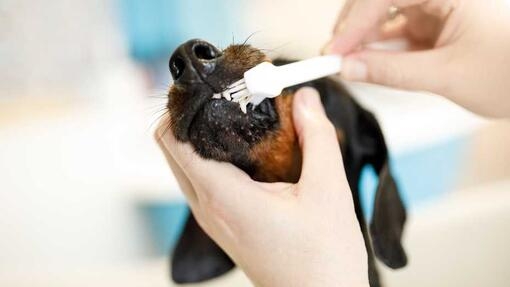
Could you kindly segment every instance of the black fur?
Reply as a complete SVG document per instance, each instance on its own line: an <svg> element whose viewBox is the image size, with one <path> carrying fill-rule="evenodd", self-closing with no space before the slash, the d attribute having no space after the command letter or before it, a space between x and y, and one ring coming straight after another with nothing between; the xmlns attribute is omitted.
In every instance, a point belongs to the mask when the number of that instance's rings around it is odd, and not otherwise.
<svg viewBox="0 0 510 287"><path fill-rule="evenodd" d="M391 175L388 163L388 154L383 135L375 117L356 102L339 82L328 78L323 78L287 89L291 93L301 87L310 86L318 89L328 117L338 130L344 132L345 140L342 149L345 170L353 196L356 214L363 233L368 253L370 287L380 286L380 281L375 265L374 250L377 257L390 267L397 268L404 266L407 261L406 256L400 242L406 215L395 181ZM193 83L177 83L186 86L189 90L208 89L206 95L195 95L202 98L189 100L192 116L186 115L191 118L174 124L174 132L179 140L191 142L195 149L202 157L231 162L251 175L254 167L249 161L247 155L252 145L257 143L266 133L279 128L278 115L275 111L273 100L266 100L254 110L249 109L247 114L241 113L237 104L222 100L209 100L215 87L210 85L212 80L229 77L228 70L238 74L241 68L245 70L253 63L246 63L244 67L227 69L224 65L232 65L215 50L213 54L219 62L214 64L220 72L207 75L199 71L200 79L194 74L185 74L187 81L192 79ZM191 214L173 253L172 266L172 278L179 283L198 282L219 276L235 266L228 257L200 228ZM367 165L371 165L381 178L376 197L372 222L368 229L360 205L358 187L361 171ZM187 56L181 52L192 53L195 42L187 42L171 58ZM239 49L236 53L244 53L252 58L256 54L251 47L244 46L227 49ZM289 62L284 60L275 60L276 66ZM195 63L194 69L204 69ZM169 109L172 104L172 97L169 102ZM199 41L199 45L205 45L203 41Z"/></svg>

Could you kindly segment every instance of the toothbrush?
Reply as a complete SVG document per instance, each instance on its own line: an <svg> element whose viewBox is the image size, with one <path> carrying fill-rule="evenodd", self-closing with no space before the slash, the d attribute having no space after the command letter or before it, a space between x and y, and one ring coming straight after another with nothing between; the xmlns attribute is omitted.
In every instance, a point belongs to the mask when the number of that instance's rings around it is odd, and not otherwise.
<svg viewBox="0 0 510 287"><path fill-rule="evenodd" d="M273 98L281 94L283 89L291 86L330 75L340 72L342 65L342 57L330 55L328 56L321 56L281 66L275 66L268 62L264 62L250 69L244 73L244 78L233 83L226 88L223 92L214 94L213 98L217 99L224 98L230 101L239 103L241 110L246 114L246 106L250 103L255 107L267 98Z"/></svg>

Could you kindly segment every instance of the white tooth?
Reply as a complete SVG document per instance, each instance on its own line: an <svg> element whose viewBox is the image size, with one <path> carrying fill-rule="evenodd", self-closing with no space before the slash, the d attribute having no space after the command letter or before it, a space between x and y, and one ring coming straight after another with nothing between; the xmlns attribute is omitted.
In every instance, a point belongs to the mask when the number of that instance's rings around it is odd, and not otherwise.
<svg viewBox="0 0 510 287"><path fill-rule="evenodd" d="M222 93L223 97L229 101L231 101L231 96L229 92L227 91Z"/></svg>
<svg viewBox="0 0 510 287"><path fill-rule="evenodd" d="M240 107L244 114L245 113L246 115L247 111L247 106L249 102L248 98L247 97L243 97L245 98L242 98L239 102Z"/></svg>
<svg viewBox="0 0 510 287"><path fill-rule="evenodd" d="M240 103L240 107L243 113L246 114L247 112L247 103L245 102L240 102L239 105Z"/></svg>
<svg viewBox="0 0 510 287"><path fill-rule="evenodd" d="M216 99L221 99L222 95L221 97L221 94L213 94L213 97L211 98Z"/></svg>
<svg viewBox="0 0 510 287"><path fill-rule="evenodd" d="M242 94L236 94L232 95L232 101L237 102L245 101L246 99L250 97L250 94L249 93L246 93Z"/></svg>

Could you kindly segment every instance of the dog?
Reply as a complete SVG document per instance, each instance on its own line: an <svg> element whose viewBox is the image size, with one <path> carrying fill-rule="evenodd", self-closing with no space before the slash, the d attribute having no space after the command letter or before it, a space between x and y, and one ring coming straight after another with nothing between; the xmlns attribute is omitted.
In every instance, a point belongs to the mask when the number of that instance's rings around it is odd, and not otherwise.
<svg viewBox="0 0 510 287"><path fill-rule="evenodd" d="M255 180L267 182L298 182L301 169L301 153L292 121L292 96L300 87L309 86L318 90L327 115L336 128L338 141L342 152L345 170L353 197L357 218L362 230L368 254L370 287L380 286L380 280L375 264L375 256L390 268L401 268L407 264L407 257L401 243L403 228L406 218L406 212L390 169L386 144L379 125L373 114L361 107L340 82L330 78L323 78L285 89L280 96L273 99L266 99L254 108L249 106L246 113L242 112L238 104L224 99L213 99L212 94L221 92L231 83L242 78L244 72L262 62L270 60L263 52L247 44L231 45L222 51L204 40L194 39L179 46L170 58L169 65L174 82L169 91L167 107L170 115L169 128L178 141L190 143L197 154L206 159L229 162L240 168ZM201 230L191 213L172 254L171 269L172 279L178 283L199 282L219 276L234 268L235 264L222 249ZM361 171L367 165L371 165L379 176L371 224L366 224L360 203L358 188ZM287 60L274 60L275 65L286 64Z"/></svg>

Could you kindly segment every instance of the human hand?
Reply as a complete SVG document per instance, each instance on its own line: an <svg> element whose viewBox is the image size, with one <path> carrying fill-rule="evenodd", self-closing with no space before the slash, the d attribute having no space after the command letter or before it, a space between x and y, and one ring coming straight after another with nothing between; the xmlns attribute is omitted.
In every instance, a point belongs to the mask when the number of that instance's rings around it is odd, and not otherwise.
<svg viewBox="0 0 510 287"><path fill-rule="evenodd" d="M429 91L443 96L473 111L487 116L502 117L510 117L510 80L510 6L507 0L482 1L470 0L348 0L338 19L332 38L324 49L324 53L334 53L346 55L342 76L349 80L370 82L405 89ZM407 48L401 51L376 51L370 48L370 43L403 37L409 44ZM393 5L399 8L401 14L392 19L388 19L388 11Z"/></svg>
<svg viewBox="0 0 510 287"><path fill-rule="evenodd" d="M180 186L188 200L192 212L200 225L229 255L244 271L256 286L368 286L367 255L361 231L355 215L352 197L346 177L334 128L325 115L318 93L310 88L303 88L294 95L293 112L294 123L303 155L303 166L299 183L266 183L253 181L246 173L228 163L205 160L194 153L191 145L178 142L170 132L165 133L167 125L164 119L156 133L156 137Z"/></svg>

